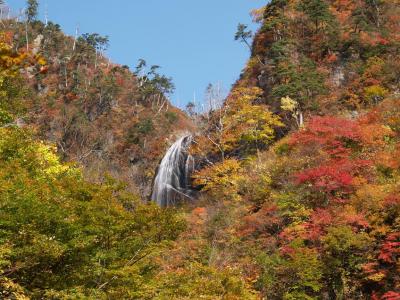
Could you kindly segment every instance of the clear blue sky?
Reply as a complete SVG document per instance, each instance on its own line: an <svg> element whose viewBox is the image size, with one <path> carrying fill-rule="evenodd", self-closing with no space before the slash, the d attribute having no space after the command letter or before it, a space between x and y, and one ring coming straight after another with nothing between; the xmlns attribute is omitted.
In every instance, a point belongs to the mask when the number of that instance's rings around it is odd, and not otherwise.
<svg viewBox="0 0 400 300"><path fill-rule="evenodd" d="M258 27L250 22L249 10L266 5L266 0L116 0L112 1L100 0L39 0L40 6L40 19L44 19L43 15L46 5L50 20L61 25L63 30L72 36L78 23L81 33L94 32L109 36L110 44L107 54L114 62L134 67L140 57L149 63L162 66L161 72L172 77L176 87L176 91L172 98L173 103L182 107L193 98L194 91L198 101L203 99L206 86L210 83L221 82L227 91L238 77L249 55L249 50L243 45L233 40L238 22L249 24L253 30ZM7 4L14 10L25 7L26 0L6 0Z"/></svg>

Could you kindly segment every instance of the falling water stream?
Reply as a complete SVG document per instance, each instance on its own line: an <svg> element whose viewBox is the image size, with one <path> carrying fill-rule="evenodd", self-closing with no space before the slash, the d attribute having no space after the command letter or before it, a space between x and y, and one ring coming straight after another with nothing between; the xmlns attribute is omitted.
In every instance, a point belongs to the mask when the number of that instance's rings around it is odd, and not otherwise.
<svg viewBox="0 0 400 300"><path fill-rule="evenodd" d="M190 184L189 180L194 168L194 159L188 152L188 148L192 141L192 135L188 135L180 138L168 149L159 166L157 174L154 181L153 189L151 199L156 202L159 206L164 207L176 205L181 200L191 198L189 186Z"/></svg>

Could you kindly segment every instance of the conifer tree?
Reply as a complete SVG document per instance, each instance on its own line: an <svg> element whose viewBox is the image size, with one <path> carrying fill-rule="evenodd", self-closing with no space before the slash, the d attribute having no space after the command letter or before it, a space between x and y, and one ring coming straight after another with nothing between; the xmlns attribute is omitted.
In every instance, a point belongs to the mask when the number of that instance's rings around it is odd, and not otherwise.
<svg viewBox="0 0 400 300"><path fill-rule="evenodd" d="M237 31L235 35L235 40L239 40L247 45L251 51L251 46L248 40L252 38L253 36L253 34L251 30L247 30L248 26L244 24L239 23L237 29Z"/></svg>
<svg viewBox="0 0 400 300"><path fill-rule="evenodd" d="M27 5L26 14L28 22L30 22L36 19L38 14L38 7L39 5L37 0L27 0Z"/></svg>
<svg viewBox="0 0 400 300"><path fill-rule="evenodd" d="M332 17L331 13L330 13L328 4L323 0L303 0L299 5L299 9L304 12L315 25L315 29L317 32L322 23L329 23L330 20L331 22Z"/></svg>

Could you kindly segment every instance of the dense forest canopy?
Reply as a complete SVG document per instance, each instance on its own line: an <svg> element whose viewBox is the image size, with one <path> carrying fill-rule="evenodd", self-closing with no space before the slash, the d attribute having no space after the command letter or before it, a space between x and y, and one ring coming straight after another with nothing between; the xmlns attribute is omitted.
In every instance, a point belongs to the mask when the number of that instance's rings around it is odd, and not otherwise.
<svg viewBox="0 0 400 300"><path fill-rule="evenodd" d="M250 49L252 55L225 100L216 86L207 87L211 110L201 114L191 102L184 112L172 106L167 96L175 89L172 79L160 72L159 66L147 66L146 61L140 60L135 70L110 62L103 52L109 45L109 38L92 32L73 37L65 35L58 24L37 20L38 1L29 0L23 19L5 18L1 20L0 55L0 299L357 299L390 300L400 299L400 30L400 4L394 0L274 0L251 12L260 29L253 34L245 24L239 24L234 39ZM160 207L150 200L151 188L161 158L173 141L192 131L188 152L194 163L194 170L187 182L192 191L191 197L173 207Z"/></svg>

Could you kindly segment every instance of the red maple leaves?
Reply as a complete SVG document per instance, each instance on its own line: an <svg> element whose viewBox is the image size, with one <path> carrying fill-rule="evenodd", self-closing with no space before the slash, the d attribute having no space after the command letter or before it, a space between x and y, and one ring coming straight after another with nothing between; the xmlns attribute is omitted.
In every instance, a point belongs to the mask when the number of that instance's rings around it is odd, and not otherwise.
<svg viewBox="0 0 400 300"><path fill-rule="evenodd" d="M381 248L380 255L379 253L378 259L379 259L386 263L395 263L400 256L400 232L396 232L388 235L385 240Z"/></svg>

